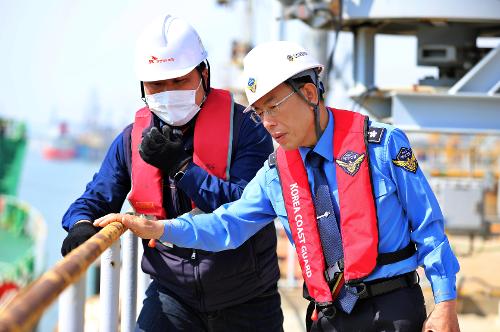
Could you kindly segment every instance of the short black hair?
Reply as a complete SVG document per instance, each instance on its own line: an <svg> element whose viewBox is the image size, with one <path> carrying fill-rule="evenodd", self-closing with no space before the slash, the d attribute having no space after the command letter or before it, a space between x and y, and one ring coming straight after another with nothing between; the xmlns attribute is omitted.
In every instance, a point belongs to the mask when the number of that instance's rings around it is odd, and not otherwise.
<svg viewBox="0 0 500 332"><path fill-rule="evenodd" d="M196 66L196 69L200 71L203 71L207 66L205 62L206 61L202 61L201 63L200 61L200 64Z"/></svg>
<svg viewBox="0 0 500 332"><path fill-rule="evenodd" d="M314 84L315 86L317 85L309 75L298 77L297 77L289 79L290 83L298 89L302 88L305 84L310 83ZM322 82L318 79L318 84L317 88L319 88L319 95L320 101L324 101L324 90Z"/></svg>

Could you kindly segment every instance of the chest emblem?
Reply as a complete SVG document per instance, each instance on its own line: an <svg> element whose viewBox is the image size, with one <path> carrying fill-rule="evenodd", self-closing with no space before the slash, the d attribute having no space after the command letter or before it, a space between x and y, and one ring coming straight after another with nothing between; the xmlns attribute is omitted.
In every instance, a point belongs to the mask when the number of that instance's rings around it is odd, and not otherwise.
<svg viewBox="0 0 500 332"><path fill-rule="evenodd" d="M340 159L335 160L336 164L340 166L348 175L353 176L357 173L359 169L361 164L365 158L365 154L359 154L355 152L351 151L347 151L342 155Z"/></svg>

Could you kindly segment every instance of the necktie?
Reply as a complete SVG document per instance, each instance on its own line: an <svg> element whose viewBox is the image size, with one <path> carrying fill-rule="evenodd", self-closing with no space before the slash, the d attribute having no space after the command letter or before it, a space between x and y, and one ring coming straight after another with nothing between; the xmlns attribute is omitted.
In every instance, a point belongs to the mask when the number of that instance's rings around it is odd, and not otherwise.
<svg viewBox="0 0 500 332"><path fill-rule="evenodd" d="M314 201L316 210L318 229L325 259L328 267L334 266L339 260L343 259L343 252L342 241L330 191L326 177L322 167L324 158L312 150L308 155L310 165L314 178ZM335 300L336 305L341 308L344 312L349 313L352 311L357 299L355 288L349 289L352 291L347 291L346 287L344 286Z"/></svg>

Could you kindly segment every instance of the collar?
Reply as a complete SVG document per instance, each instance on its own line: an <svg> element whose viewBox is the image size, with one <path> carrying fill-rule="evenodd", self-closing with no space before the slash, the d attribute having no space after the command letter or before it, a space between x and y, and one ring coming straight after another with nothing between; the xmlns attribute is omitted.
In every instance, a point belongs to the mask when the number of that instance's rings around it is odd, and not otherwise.
<svg viewBox="0 0 500 332"><path fill-rule="evenodd" d="M334 161L333 154L333 133L334 123L333 114L327 107L328 117L328 124L314 148L313 151L317 153L332 163ZM309 147L299 147L299 151L301 155L302 160L305 160L306 154L312 149Z"/></svg>

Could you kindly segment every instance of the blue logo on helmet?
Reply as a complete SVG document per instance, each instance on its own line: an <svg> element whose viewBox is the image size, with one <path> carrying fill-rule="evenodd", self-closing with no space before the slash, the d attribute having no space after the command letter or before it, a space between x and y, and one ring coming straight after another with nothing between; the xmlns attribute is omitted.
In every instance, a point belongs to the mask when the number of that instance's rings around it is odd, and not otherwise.
<svg viewBox="0 0 500 332"><path fill-rule="evenodd" d="M255 93L256 89L256 82L254 78L249 78L247 85L247 87L251 92Z"/></svg>

